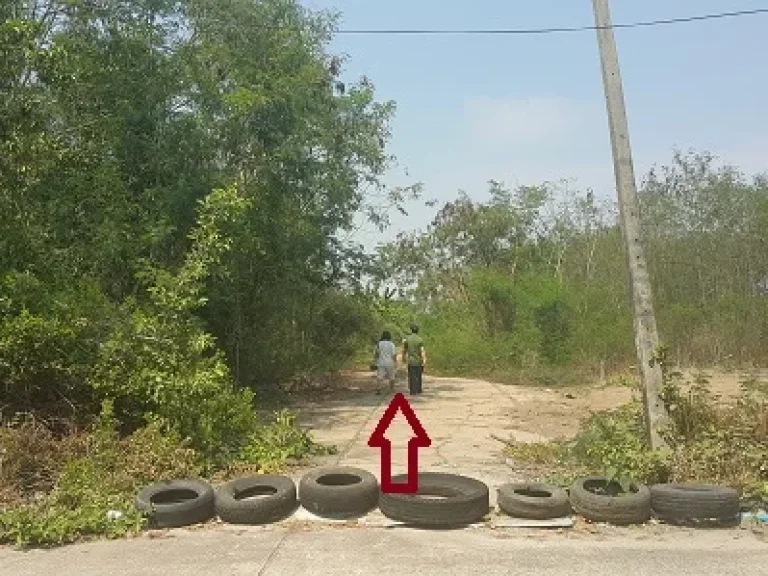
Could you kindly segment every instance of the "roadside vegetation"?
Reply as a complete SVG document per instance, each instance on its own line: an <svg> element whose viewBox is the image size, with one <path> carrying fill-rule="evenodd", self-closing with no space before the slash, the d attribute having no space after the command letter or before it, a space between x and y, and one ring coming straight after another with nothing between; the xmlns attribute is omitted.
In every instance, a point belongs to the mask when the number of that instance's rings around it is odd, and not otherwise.
<svg viewBox="0 0 768 576"><path fill-rule="evenodd" d="M724 403L712 394L705 375L700 374L692 381L686 381L680 372L669 372L665 375L664 402L672 420L663 435L668 445L667 450L651 451L647 442L639 386L633 402L616 409L592 413L584 418L581 431L574 437L546 443L509 444L505 452L516 462L530 466L530 473L540 479L567 486L578 476L603 475L622 484L625 491L632 480L649 484L672 482L702 482L734 487L741 491L744 505L748 507L768 506L768 395L752 380L744 380L739 397Z"/></svg>
<svg viewBox="0 0 768 576"><path fill-rule="evenodd" d="M404 235L372 254L345 240L360 213L384 230L391 210L420 195L420 186L389 190L380 180L393 162L386 150L394 102L377 102L371 81L343 83L343 61L326 50L336 24L334 15L306 10L294 0L221 0L88 2L77 0L8 0L0 5L0 543L55 544L93 535L123 536L144 526L131 501L140 485L182 475L215 478L274 469L323 451L286 410L266 419L255 416L285 383L304 383L339 369L369 365L371 345L384 328L398 338L415 319L427 340L431 373L549 386L577 385L624 370L635 358L623 250L614 207L557 182L511 189L492 181L486 203L461 195L440 208L429 230ZM646 177L641 192L660 327L674 363L681 365L764 365L768 351L768 179L718 165L706 154L681 154ZM702 391L685 398L668 389L676 423L669 456L650 456L641 443L638 405L592 419L567 454L582 465L640 477L709 478L738 482L754 494L765 494L764 470L755 463L765 451L765 389L753 382L751 399L720 408ZM551 447L525 447L557 459L566 453Z"/></svg>
<svg viewBox="0 0 768 576"><path fill-rule="evenodd" d="M600 202L591 191L581 191L561 182L509 189L499 182L490 182L489 201L476 201L464 195L444 205L426 231L404 234L381 250L379 284L391 297L380 302L382 317L401 333L411 316L419 316L429 348L432 372L480 376L516 383L526 380L550 386L584 382L621 373L636 360L625 256L614 202ZM764 248L768 226L768 175L747 176L732 166L722 166L709 153L676 153L670 165L656 167L644 177L639 190L656 311L662 340L668 345L669 365L730 368L766 365L768 358L768 252Z"/></svg>
<svg viewBox="0 0 768 576"><path fill-rule="evenodd" d="M131 502L141 483L179 476L225 476L236 471L273 469L319 450L289 412L260 420L255 414L280 382L342 365L354 351L369 315L360 295L359 248L342 240L356 213L368 207L363 187L382 188L378 180L390 161L385 150L393 104L376 102L370 81L344 85L339 79L343 62L325 51L335 21L331 15L307 11L292 0L82 2L78 0L9 0L0 9L0 542L55 544L91 534L121 535L143 524Z"/></svg>
<svg viewBox="0 0 768 576"><path fill-rule="evenodd" d="M578 436L547 444L516 444L507 449L511 457L532 467L531 473L567 486L577 475L602 474L627 484L630 479L646 482L697 481L723 484L741 488L745 501L768 501L768 388L758 379L745 380L739 401L725 404L708 390L705 377L686 384L677 369L709 367L751 369L766 365L768 342L768 252L764 249L768 219L768 179L765 174L749 178L731 166L723 166L707 153L676 153L670 165L652 169L639 188L657 317L664 348L665 387L664 400L673 420L665 435L670 449L656 453L646 443L641 391L626 370L636 363L624 249L614 204L600 204L590 192L581 192L559 183L510 189L491 181L489 202L477 202L464 195L443 206L427 231L403 235L381 251L381 285L393 295L382 303L383 317L395 328L414 315L419 316L428 345L432 373L484 377L502 382L558 387L592 383L621 383L637 390L635 401L618 409L586 416Z"/></svg>

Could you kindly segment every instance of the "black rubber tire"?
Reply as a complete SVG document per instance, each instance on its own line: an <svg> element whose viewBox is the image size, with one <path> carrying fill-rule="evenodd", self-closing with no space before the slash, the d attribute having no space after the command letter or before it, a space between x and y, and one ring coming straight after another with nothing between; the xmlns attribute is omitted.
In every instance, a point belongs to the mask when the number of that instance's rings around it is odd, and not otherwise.
<svg viewBox="0 0 768 576"><path fill-rule="evenodd" d="M538 483L514 483L501 486L498 490L497 497L498 505L501 511L508 515L519 518L543 520L567 516L571 513L571 509L567 494L563 489L553 485Z"/></svg>
<svg viewBox="0 0 768 576"><path fill-rule="evenodd" d="M475 479L463 476L441 473L424 472L418 475L418 490L417 494L381 493L379 500L379 507L382 513L390 519L417 526L435 526L448 527L468 525L482 520L490 511L489 490L485 484ZM394 483L406 483L407 475L393 476ZM443 496L441 499L424 498L423 496Z"/></svg>
<svg viewBox="0 0 768 576"><path fill-rule="evenodd" d="M740 513L740 496L737 490L729 487L707 484L658 484L650 487L652 515L667 522L704 521L714 520L724 522L733 521Z"/></svg>
<svg viewBox="0 0 768 576"><path fill-rule="evenodd" d="M259 475L241 478L225 483L215 489L215 507L216 513L223 522L234 524L267 524L281 520L291 515L297 508L297 491L294 481L289 477L278 475ZM249 498L258 494L259 498Z"/></svg>
<svg viewBox="0 0 768 576"><path fill-rule="evenodd" d="M574 511L590 521L597 522L603 522L618 525L641 524L647 522L651 516L651 496L648 487L639 483L633 483L631 491L613 496L595 493L589 489L612 486L616 488L616 483L609 483L608 478L597 476L577 479L572 485L570 491L570 502Z"/></svg>
<svg viewBox="0 0 768 576"><path fill-rule="evenodd" d="M186 526L206 522L215 516L214 501L214 492L212 487L204 481L195 479L181 479L157 482L147 486L139 491L135 499L135 503L138 510L147 514L150 526L157 528L169 528Z"/></svg>
<svg viewBox="0 0 768 576"><path fill-rule="evenodd" d="M338 520L359 518L365 515L376 507L378 499L378 482L375 476L369 472L361 469L349 467L320 468L307 474L299 481L299 499L302 506L310 512L320 517Z"/></svg>

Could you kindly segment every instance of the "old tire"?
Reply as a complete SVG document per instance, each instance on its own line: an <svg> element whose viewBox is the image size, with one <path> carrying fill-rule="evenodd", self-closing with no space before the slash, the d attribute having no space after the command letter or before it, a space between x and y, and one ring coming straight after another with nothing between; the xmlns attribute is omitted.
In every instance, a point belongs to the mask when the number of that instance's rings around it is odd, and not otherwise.
<svg viewBox="0 0 768 576"><path fill-rule="evenodd" d="M135 499L135 503L138 510L148 515L150 526L158 528L169 528L186 526L204 522L211 519L215 514L213 488L206 482L194 479L182 479L157 482L147 486L139 491Z"/></svg>
<svg viewBox="0 0 768 576"><path fill-rule="evenodd" d="M215 491L215 509L217 514L222 521L233 524L266 524L278 521L290 516L297 506L297 491L294 481L289 477L277 475L259 475L237 479L219 486Z"/></svg>
<svg viewBox="0 0 768 576"><path fill-rule="evenodd" d="M648 487L639 483L633 483L629 492L623 492L619 484L615 482L609 482L607 478L598 476L577 479L570 488L570 502L573 510L588 520L595 522L602 522L620 525L639 524L647 522L651 516L651 496ZM595 494L595 490L607 490L609 494Z"/></svg>
<svg viewBox="0 0 768 576"><path fill-rule="evenodd" d="M740 497L738 491L729 487L707 484L660 484L650 487L652 514L660 519L671 523L691 521L708 521L729 522L738 517L740 510Z"/></svg>
<svg viewBox="0 0 768 576"><path fill-rule="evenodd" d="M501 486L498 490L498 506L505 514L515 517L529 519L539 519L543 520L562 517L570 515L571 509L567 494L561 488L552 485L537 483L515 483Z"/></svg>
<svg viewBox="0 0 768 576"><path fill-rule="evenodd" d="M364 470L350 467L336 467L319 469L307 474L299 481L299 499L302 506L310 512L318 516L331 519L348 519L359 518L365 515L376 507L378 499L378 481L374 475Z"/></svg>
<svg viewBox="0 0 768 576"><path fill-rule="evenodd" d="M417 526L442 526L447 527L468 525L482 520L488 513L490 508L488 487L483 483L475 479L458 475L425 472L418 475L418 492L414 494L382 493L379 498L379 507L382 513L390 519ZM407 475L393 476L394 483L406 483ZM440 495L440 499L427 497Z"/></svg>

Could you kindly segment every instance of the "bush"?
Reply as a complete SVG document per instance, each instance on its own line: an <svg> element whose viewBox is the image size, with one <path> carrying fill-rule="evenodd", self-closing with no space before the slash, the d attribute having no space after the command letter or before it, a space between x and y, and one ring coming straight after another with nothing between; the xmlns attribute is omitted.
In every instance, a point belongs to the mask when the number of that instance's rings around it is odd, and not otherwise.
<svg viewBox="0 0 768 576"><path fill-rule="evenodd" d="M104 345L91 384L102 397L113 399L120 410L119 416L133 428L155 420L161 420L175 433L190 440L193 447L206 457L213 467L233 459L257 424L253 406L253 395L250 390L234 390L221 353L212 351L206 335L195 326L166 322L163 317L138 310L133 314L131 323L124 326Z"/></svg>
<svg viewBox="0 0 768 576"><path fill-rule="evenodd" d="M97 285L85 279L63 288L46 284L30 273L9 273L0 279L0 380L4 384L1 396L4 411L11 414L34 409L38 415L68 413L74 415L98 409L98 403L94 403L93 395L86 382L96 358L99 343L108 331L114 308L103 295Z"/></svg>
<svg viewBox="0 0 768 576"><path fill-rule="evenodd" d="M580 432L569 442L508 448L508 453L519 460L545 464L552 471L565 465L588 474L602 474L625 484L632 480L650 483L691 481L729 485L741 490L746 499L768 501L768 398L747 390L733 405L719 405L703 380L696 382L685 393L678 374L665 377L663 397L671 418L670 426L663 432L669 449L656 451L650 450L646 438L642 405L637 400L619 409L595 413L585 419Z"/></svg>
<svg viewBox="0 0 768 576"><path fill-rule="evenodd" d="M204 281L217 270L222 256L232 243L224 232L242 217L249 202L242 198L235 187L214 191L200 202L197 226L190 234L191 246L180 269L173 273L147 265L142 276L148 287L150 302L139 304L128 300L121 308L121 319L101 347L89 382L101 398L113 400L120 411L120 417L134 426L157 420L163 421L173 433L190 440L192 446L202 454L210 466L219 466L231 460L242 448L249 435L256 427L252 391L235 389L224 356L194 313L205 302Z"/></svg>
<svg viewBox="0 0 768 576"><path fill-rule="evenodd" d="M596 473L604 474L610 479L620 481L624 487L632 480L639 480L649 483L667 482L670 477L667 453L662 451L651 451L646 440L643 411L640 403L636 401L619 409L596 413L585 419L582 429L569 447L569 457Z"/></svg>
<svg viewBox="0 0 768 576"><path fill-rule="evenodd" d="M159 419L123 438L118 433L119 423L114 416L112 404L105 401L100 417L89 430L55 438L43 424L27 418L0 430L0 440L5 448L0 464L0 543L13 543L20 546L61 544L92 536L118 537L139 532L145 525L145 520L134 504L135 495L145 485L162 480L205 476L208 471L217 482L235 476L280 470L287 460L300 460L310 454L326 453L331 450L315 444L308 433L297 428L294 415L286 410L278 414L274 422L259 426L243 439L241 453L217 469L212 467L208 458L194 449Z"/></svg>
<svg viewBox="0 0 768 576"><path fill-rule="evenodd" d="M32 467L47 471L45 482L36 484L37 489L45 489L52 482L52 491L23 501L19 498L0 513L0 542L9 542L17 545L40 544L60 544L93 535L119 536L136 532L144 526L144 519L133 503L135 495L142 485L158 480L201 475L201 460L194 451L181 445L178 438L163 432L159 424L153 424L124 439L119 439L110 406L107 402L98 424L87 434L82 434L56 441L59 457L33 455ZM26 424L6 432L19 440L18 445L41 437L40 430ZM13 478L5 477L4 482L14 482ZM109 516L118 511L119 517ZM6 492L14 487L6 485Z"/></svg>
<svg viewBox="0 0 768 576"><path fill-rule="evenodd" d="M240 453L240 461L259 465L265 468L273 469L285 462L301 460L309 455L322 454L334 451L316 444L307 432L297 427L296 422L296 416L287 410L283 410L276 414L275 422L260 427L248 437L248 441Z"/></svg>
<svg viewBox="0 0 768 576"><path fill-rule="evenodd" d="M170 271L144 263L140 277L146 289L143 299L129 299L119 305L109 301L100 285L83 277L70 287L48 286L30 274L8 273L2 279L0 298L0 378L4 382L3 407L11 412L33 410L38 414L59 412L64 405L82 424L98 410L98 402L107 399L111 400L127 433L157 419L182 437L190 437L194 446L215 466L236 456L256 426L251 392L234 390L225 359L195 313L205 302L205 280L216 272L222 255L230 248L229 230L242 216L248 203L233 187L214 191L200 202L197 224L190 234L191 246L178 270Z"/></svg>
<svg viewBox="0 0 768 576"><path fill-rule="evenodd" d="M724 483L742 489L745 496L761 499L768 503L768 415L768 398L760 393L745 388L733 405L718 405L704 379L694 383L686 394L681 390L679 374L673 374L667 379L664 390L664 400L672 420L672 426L665 436L672 450L671 462L672 478L677 481L691 480Z"/></svg>

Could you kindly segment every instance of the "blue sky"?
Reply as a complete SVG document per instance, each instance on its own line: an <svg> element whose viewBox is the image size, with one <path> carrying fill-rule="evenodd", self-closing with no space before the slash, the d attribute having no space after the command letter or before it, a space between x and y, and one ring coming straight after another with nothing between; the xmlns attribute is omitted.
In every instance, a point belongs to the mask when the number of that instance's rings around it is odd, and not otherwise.
<svg viewBox="0 0 768 576"><path fill-rule="evenodd" d="M398 104L390 149L401 165L387 176L387 184L400 185L423 181L426 199L453 200L461 188L478 201L487 198L487 181L494 178L512 186L570 178L573 188L592 188L598 197L615 198L610 146L595 32L534 36L336 36L330 51L348 55L343 78L350 81L366 75L374 82L379 100L394 100ZM674 148L707 150L751 174L768 170L768 73L768 14L686 24L616 31L638 182L653 164L669 162ZM593 25L591 0L303 0L303 4L314 9L338 9L342 14L341 29L416 28L526 28ZM612 17L616 23L768 7L765 0L611 0ZM407 217L395 216L392 228L383 235L365 227L354 238L369 246L391 238L400 231L426 227L436 210L414 202Z"/></svg>

